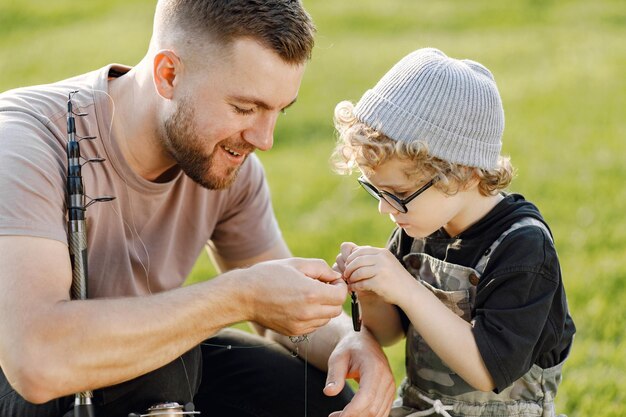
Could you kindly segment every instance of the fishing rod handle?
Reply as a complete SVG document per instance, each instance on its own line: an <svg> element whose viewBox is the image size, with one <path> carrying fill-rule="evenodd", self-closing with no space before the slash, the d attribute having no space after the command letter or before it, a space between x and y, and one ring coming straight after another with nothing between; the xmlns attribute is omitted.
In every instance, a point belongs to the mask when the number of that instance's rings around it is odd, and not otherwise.
<svg viewBox="0 0 626 417"><path fill-rule="evenodd" d="M88 298L87 285L88 270L87 263L87 240L86 229L84 220L75 220L69 222L69 245L70 257L72 265L72 274L71 299L84 300Z"/></svg>

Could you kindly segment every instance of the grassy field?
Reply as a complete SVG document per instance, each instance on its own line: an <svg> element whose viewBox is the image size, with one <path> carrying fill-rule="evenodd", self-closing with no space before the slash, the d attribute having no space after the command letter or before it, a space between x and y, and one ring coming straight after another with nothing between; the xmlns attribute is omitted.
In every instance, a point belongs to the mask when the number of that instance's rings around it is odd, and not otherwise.
<svg viewBox="0 0 626 417"><path fill-rule="evenodd" d="M436 46L454 57L475 59L493 70L501 92L507 117L503 151L510 155L519 173L511 188L537 204L551 225L559 252L571 310L579 331L557 400L558 411L577 417L597 416L618 417L626 415L626 224L626 126L624 119L626 104L626 48L626 11L623 1L597 0L495 2L484 0L468 2L445 0L434 2L399 0L310 0L304 2L318 25L317 45L302 86L297 104L278 124L275 149L262 155L273 192L273 203L285 237L295 255L322 258L332 262L341 242L349 239L360 244L383 245L393 225L378 214L370 197L359 190L354 178L340 178L330 171L328 158L333 146L332 109L342 99L356 100L396 61L417 47ZM112 61L133 65L141 58L149 39L153 1L116 0L80 2L69 0L3 0L0 4L0 91L23 85L49 82L100 67ZM399 381L403 375L403 346L399 345L386 349ZM209 278L214 272L203 254L190 277L190 282Z"/></svg>

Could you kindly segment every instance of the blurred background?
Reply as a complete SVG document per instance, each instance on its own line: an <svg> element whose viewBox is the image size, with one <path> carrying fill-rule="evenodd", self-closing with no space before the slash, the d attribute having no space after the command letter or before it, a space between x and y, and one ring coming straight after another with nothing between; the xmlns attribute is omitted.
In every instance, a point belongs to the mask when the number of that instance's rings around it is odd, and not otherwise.
<svg viewBox="0 0 626 417"><path fill-rule="evenodd" d="M377 213L375 201L359 189L354 177L341 177L331 172L329 158L335 139L331 121L335 104L344 99L356 101L398 60L416 48L435 46L453 57L477 60L493 71L502 96L506 117L503 152L509 155L519 172L510 189L536 203L552 228L560 256L571 313L579 329L557 399L557 411L572 416L626 416L626 140L625 105L626 87L626 6L621 0L532 0L499 2L484 0L465 1L371 0L304 0L318 27L314 56L307 69L297 103L278 122L274 150L261 154L272 190L273 203L285 237L295 255L322 258L332 263L342 241L384 246L393 223ZM141 59L149 43L154 0L116 0L79 2L71 0L1 0L0 5L0 91L25 85L51 82L101 67L112 62L133 65ZM405 375L402 343L386 349L398 381ZM189 279L190 283L209 278L216 273L203 253Z"/></svg>

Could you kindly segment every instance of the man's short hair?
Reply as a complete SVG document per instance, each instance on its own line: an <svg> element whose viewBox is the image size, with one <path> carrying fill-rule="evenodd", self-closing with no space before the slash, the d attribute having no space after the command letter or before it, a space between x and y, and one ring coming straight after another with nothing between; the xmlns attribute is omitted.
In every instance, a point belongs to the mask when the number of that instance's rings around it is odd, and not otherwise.
<svg viewBox="0 0 626 417"><path fill-rule="evenodd" d="M315 27L310 16L305 10L299 0L160 0L158 10L162 30L171 30L175 28L191 35L189 43L198 36L207 35L208 40L227 45L239 38L250 38L275 52L287 63L300 64L310 59L314 43Z"/></svg>

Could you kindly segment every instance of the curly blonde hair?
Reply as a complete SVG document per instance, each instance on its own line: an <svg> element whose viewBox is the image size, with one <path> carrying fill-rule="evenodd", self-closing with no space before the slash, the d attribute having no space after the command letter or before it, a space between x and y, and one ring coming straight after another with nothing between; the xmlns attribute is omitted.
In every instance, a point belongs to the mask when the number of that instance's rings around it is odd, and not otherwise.
<svg viewBox="0 0 626 417"><path fill-rule="evenodd" d="M343 175L350 174L357 169L361 170L367 175L371 174L377 167L393 158L412 162L404 173L408 179L420 177L439 178L434 186L448 195L452 195L464 189L473 181L478 180L478 188L481 194L485 196L494 195L508 186L514 177L514 169L508 157L500 156L496 168L489 170L452 163L433 156L429 154L427 144L421 141L407 142L397 141L384 135L373 128L359 121L354 114L354 104L348 101L342 101L336 106L334 114L334 123L338 136L338 140L332 158L335 171Z"/></svg>

